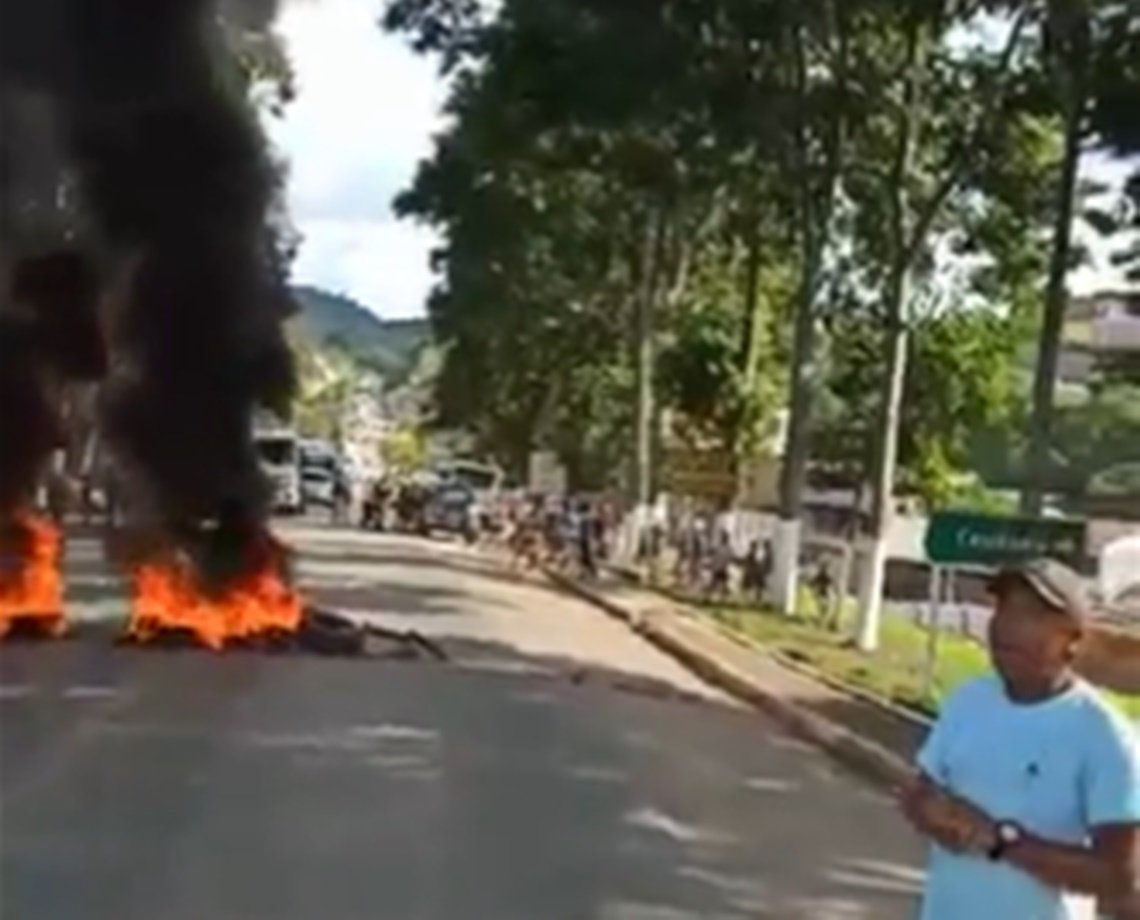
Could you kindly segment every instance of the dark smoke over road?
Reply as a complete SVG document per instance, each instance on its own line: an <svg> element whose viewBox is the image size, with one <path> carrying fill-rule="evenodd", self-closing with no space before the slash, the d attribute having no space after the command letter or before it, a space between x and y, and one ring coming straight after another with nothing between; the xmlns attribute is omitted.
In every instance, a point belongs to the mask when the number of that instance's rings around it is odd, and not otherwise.
<svg viewBox="0 0 1140 920"><path fill-rule="evenodd" d="M276 181L260 127L246 99L244 80L224 47L217 3L201 0L5 0L0 22L0 114L6 115L0 141L0 513L29 493L52 442L51 389L66 380L98 378L104 374L102 428L131 473L133 487L155 522L172 531L219 514L263 515L262 488L249 427L255 405L287 406L294 377L281 323L290 308L268 215ZM275 3L266 0L229 1L224 12L240 28L262 29L273 19Z"/></svg>

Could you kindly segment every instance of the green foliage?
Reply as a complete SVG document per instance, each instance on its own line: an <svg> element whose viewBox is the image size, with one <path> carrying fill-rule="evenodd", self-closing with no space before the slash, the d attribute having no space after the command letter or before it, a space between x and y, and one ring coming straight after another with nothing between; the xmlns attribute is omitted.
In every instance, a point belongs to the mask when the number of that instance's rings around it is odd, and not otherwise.
<svg viewBox="0 0 1140 920"><path fill-rule="evenodd" d="M1066 478L1074 491L1107 494L1135 482L1130 473L1140 461L1140 384L1119 383L1095 387L1086 404L1059 410L1055 442L1061 455Z"/></svg>
<svg viewBox="0 0 1140 920"><path fill-rule="evenodd" d="M393 0L384 21L452 75L448 126L396 205L402 214L434 225L444 238L435 260L443 278L429 306L442 361L435 392L439 424L466 428L509 469L521 471L532 448L554 448L579 484L612 483L628 461L633 439L639 318L652 315L658 409L671 424L667 437L744 452L762 447L783 404L796 311L816 311L824 333L807 378L819 395L812 459L834 477L854 484L864 478L877 436L886 331L905 324L913 347L902 410L901 483L936 508L955 502L1001 502L972 474L984 453L1006 468L1020 451L1027 385L1020 358L1038 325L1066 110L1059 76L1084 41L1045 0L948 4L907 0L663 0L506 0L493 8L472 0ZM1135 142L1124 117L1135 83L1134 35L1099 10L1091 33L1089 123L1120 150Z"/></svg>
<svg viewBox="0 0 1140 920"><path fill-rule="evenodd" d="M1124 496L1133 497L1140 496L1140 462L1133 462L1109 468L1099 473L1093 477L1088 486L1088 491L1091 495L1100 496Z"/></svg>
<svg viewBox="0 0 1140 920"><path fill-rule="evenodd" d="M674 435L695 446L707 444L732 451L740 447L763 447L764 436L771 431L783 399L785 363L778 346L779 318L786 313L793 294L786 274L778 264L761 272L757 280L755 304L745 303L745 286L739 281L745 268L742 253L730 258L715 249L695 272L691 285L668 325L658 364L659 396L675 414Z"/></svg>
<svg viewBox="0 0 1140 920"><path fill-rule="evenodd" d="M387 469L403 474L408 474L421 470L425 467L427 458L427 443L423 433L417 429L402 428L389 433L384 439L381 445L381 459Z"/></svg>
<svg viewBox="0 0 1140 920"><path fill-rule="evenodd" d="M288 332L296 366L298 385L293 404L293 421L303 436L339 442L343 434L341 426L348 399L360 381L361 371L349 355L331 347L318 347L292 323Z"/></svg>
<svg viewBox="0 0 1140 920"><path fill-rule="evenodd" d="M962 473L971 468L973 453L979 436L1016 425L1022 406L1016 357L1025 339L1016 320L983 308L930 315L914 323L900 432L900 481L904 488L920 496L929 508L942 508L976 494L977 482ZM871 318L846 316L832 323L828 393L818 425L813 453L841 479L853 484L861 480L876 420L875 389L880 369L882 329Z"/></svg>

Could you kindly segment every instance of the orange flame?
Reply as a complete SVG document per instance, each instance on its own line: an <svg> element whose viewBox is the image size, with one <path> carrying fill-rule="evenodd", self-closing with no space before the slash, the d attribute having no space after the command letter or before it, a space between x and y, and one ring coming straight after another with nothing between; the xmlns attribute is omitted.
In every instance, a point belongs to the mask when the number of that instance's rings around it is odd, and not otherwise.
<svg viewBox="0 0 1140 920"><path fill-rule="evenodd" d="M261 636L297 632L302 618L302 600L271 566L254 573L230 588L221 596L212 596L203 590L194 574L187 566L167 562L146 564L135 570L133 602L127 636L141 642L149 642L164 632L175 630L191 633L203 646L220 651L228 642L252 639Z"/></svg>
<svg viewBox="0 0 1140 920"><path fill-rule="evenodd" d="M17 518L17 525L28 532L28 544L17 570L12 573L0 573L0 637L8 633L16 621L27 623L32 622L47 635L59 636L67 629L63 611L63 591L61 570L62 538L58 529L48 520L30 515Z"/></svg>

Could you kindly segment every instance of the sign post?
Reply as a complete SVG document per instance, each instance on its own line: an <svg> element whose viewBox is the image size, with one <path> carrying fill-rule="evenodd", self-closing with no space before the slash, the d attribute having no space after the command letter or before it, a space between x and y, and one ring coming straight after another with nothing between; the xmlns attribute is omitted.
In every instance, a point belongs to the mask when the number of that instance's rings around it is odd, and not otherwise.
<svg viewBox="0 0 1140 920"><path fill-rule="evenodd" d="M939 639L941 631L941 607L944 579L948 572L936 564L932 569L929 587L929 611L926 656L923 679L923 696L926 701L933 697L937 679L937 665L939 650Z"/></svg>

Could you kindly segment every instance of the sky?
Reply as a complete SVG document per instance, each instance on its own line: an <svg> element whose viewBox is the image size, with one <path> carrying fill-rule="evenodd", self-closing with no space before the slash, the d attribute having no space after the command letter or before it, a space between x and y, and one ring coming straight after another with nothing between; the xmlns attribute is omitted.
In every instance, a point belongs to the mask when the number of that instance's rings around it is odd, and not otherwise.
<svg viewBox="0 0 1140 920"><path fill-rule="evenodd" d="M386 35L377 24L385 0L286 0L276 27L285 40L297 75L298 95L281 118L272 120L268 127L274 142L289 162L288 201L292 218L304 238L294 269L294 280L348 295L385 319L422 315L433 280L427 257L436 240L431 230L396 218L391 209L392 197L410 183L419 160L430 153L446 88L432 62L411 52L400 38ZM1075 295L1120 283L1120 274L1109 267L1104 244L1079 228L1076 237L1091 249L1093 264L1074 272L1069 281ZM1085 160L1083 174L1119 182L1128 168L1094 156Z"/></svg>
<svg viewBox="0 0 1140 920"><path fill-rule="evenodd" d="M400 39L384 34L377 23L384 0L288 0L276 25L285 40L297 75L298 95L283 115L268 125L270 136L289 162L288 201L292 219L304 238L294 269L294 280L350 296L386 319L422 315L432 279L427 257L436 239L430 230L397 219L391 208L392 198L411 181L420 158L429 154L446 88L430 62L413 54Z"/></svg>

